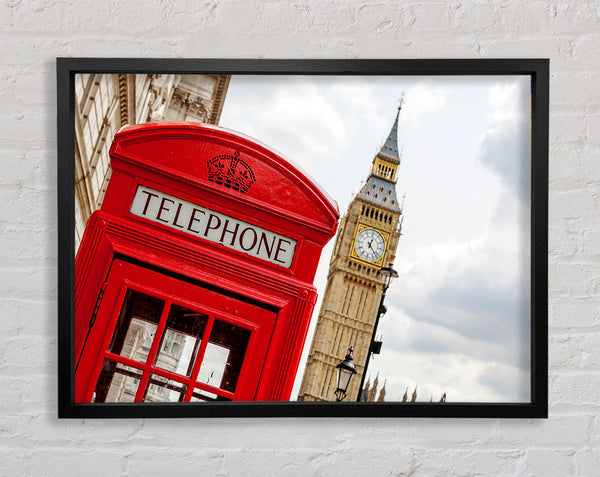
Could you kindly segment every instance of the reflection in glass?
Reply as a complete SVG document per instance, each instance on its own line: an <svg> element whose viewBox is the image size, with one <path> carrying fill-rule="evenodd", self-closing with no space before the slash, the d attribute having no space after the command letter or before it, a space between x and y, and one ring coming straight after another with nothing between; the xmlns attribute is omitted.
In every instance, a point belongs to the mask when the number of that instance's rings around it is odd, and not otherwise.
<svg viewBox="0 0 600 477"><path fill-rule="evenodd" d="M109 351L142 363L146 362L164 305L164 301L132 290L128 290L122 306L118 321L109 347Z"/></svg>
<svg viewBox="0 0 600 477"><path fill-rule="evenodd" d="M143 402L179 402L183 401L187 387L183 384L177 382L155 374L151 374L143 397Z"/></svg>
<svg viewBox="0 0 600 477"><path fill-rule="evenodd" d="M251 331L219 320L215 320L210 336L205 355L200 370L198 381L207 383L213 386L235 393L235 388L243 362Z"/></svg>
<svg viewBox="0 0 600 477"><path fill-rule="evenodd" d="M190 376L197 353L201 342L201 338L207 323L208 318L205 314L198 313L178 305L172 305L170 310L165 329L154 364L158 367L181 375Z"/></svg>
<svg viewBox="0 0 600 477"><path fill-rule="evenodd" d="M189 385L178 382L192 376L195 363L200 359L198 375L194 380L234 394L251 334L250 330L216 319L209 328L209 316L175 304L170 307L159 343L157 333L161 316L165 310L166 301L129 289L125 296L107 352L129 359L128 365L117 362L125 359L113 357L105 359L91 402L134 402L141 381L146 382L141 400L145 402L183 402ZM220 396L215 392L194 388L190 401L228 401L232 399ZM207 342L204 351L199 355L203 337ZM173 373L169 378L162 376L162 371ZM154 345L157 352L152 351L152 359L148 358Z"/></svg>
<svg viewBox="0 0 600 477"><path fill-rule="evenodd" d="M103 365L101 373L91 402L134 402L139 383L142 376L141 370L105 359Z"/></svg>
<svg viewBox="0 0 600 477"><path fill-rule="evenodd" d="M229 354L229 349L209 342L206 349L198 377L197 381L212 385L219 388L225 371Z"/></svg>
<svg viewBox="0 0 600 477"><path fill-rule="evenodd" d="M226 398L210 392L196 388L195 388L191 398L189 402L196 402L219 401L231 401L231 399Z"/></svg>

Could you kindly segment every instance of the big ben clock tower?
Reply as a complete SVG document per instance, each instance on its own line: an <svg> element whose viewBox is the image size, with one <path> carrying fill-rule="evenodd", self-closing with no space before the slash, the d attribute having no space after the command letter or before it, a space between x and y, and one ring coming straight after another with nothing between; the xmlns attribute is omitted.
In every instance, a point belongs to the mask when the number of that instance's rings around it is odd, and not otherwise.
<svg viewBox="0 0 600 477"><path fill-rule="evenodd" d="M337 375L336 365L344 358L350 346L354 349L354 361L357 371L348 388L348 401L357 400L376 320L383 287L383 279L379 272L382 267L393 264L400 234L402 209L398 203L395 187L400 159L397 140L398 117L401 109L400 105L392 128L384 144L373 160L371 171L365 184L349 205L346 215L342 218L330 264L327 283L299 394L299 401L334 401Z"/></svg>

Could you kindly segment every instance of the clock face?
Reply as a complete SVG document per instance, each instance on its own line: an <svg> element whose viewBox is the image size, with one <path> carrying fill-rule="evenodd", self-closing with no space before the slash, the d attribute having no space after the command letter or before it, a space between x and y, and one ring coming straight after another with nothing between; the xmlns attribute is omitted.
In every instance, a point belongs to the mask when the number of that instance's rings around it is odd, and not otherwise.
<svg viewBox="0 0 600 477"><path fill-rule="evenodd" d="M356 239L355 247L358 254L364 260L372 262L378 260L383 255L385 248L385 243L383 238L380 233L372 229L366 229L359 233Z"/></svg>

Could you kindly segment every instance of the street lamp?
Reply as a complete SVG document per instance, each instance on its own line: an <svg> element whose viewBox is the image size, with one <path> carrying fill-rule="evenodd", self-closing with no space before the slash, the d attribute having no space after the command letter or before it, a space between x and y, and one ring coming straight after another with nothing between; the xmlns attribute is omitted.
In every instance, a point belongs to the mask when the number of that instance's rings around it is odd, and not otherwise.
<svg viewBox="0 0 600 477"><path fill-rule="evenodd" d="M345 359L336 366L338 370L337 383L337 388L335 391L336 401L342 401L347 395L347 390L353 375L357 373L353 360L353 347L350 347L346 356Z"/></svg>
<svg viewBox="0 0 600 477"><path fill-rule="evenodd" d="M390 264L380 269L379 272L383 279L383 288L375 322L365 364L363 369L363 373L359 390L357 401L360 402L371 354L379 354L381 349L382 343L381 341L375 341L375 335L379 321L382 315L386 313L387 309L384 304L385 296L393 278L397 278L398 274Z"/></svg>

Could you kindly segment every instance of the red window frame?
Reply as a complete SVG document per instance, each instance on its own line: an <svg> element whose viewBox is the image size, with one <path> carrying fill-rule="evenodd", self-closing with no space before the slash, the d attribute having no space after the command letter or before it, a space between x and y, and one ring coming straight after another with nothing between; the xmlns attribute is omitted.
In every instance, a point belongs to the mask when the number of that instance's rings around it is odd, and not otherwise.
<svg viewBox="0 0 600 477"><path fill-rule="evenodd" d="M77 402L91 402L105 360L135 368L142 373L135 397L135 403L142 402L150 376L157 375L185 386L186 390L183 401L188 402L197 390L216 395L223 399L235 401L251 401L255 399L260 377L276 318L275 312L187 281L115 258L112 263L96 318L86 339L86 343L77 367L75 378ZM109 346L129 289L158 299L164 302L150 350L144 363L109 351ZM177 305L208 316L190 377L184 376L159 367L154 364L172 305ZM251 331L234 392L210 385L197 380L213 326L217 320Z"/></svg>

